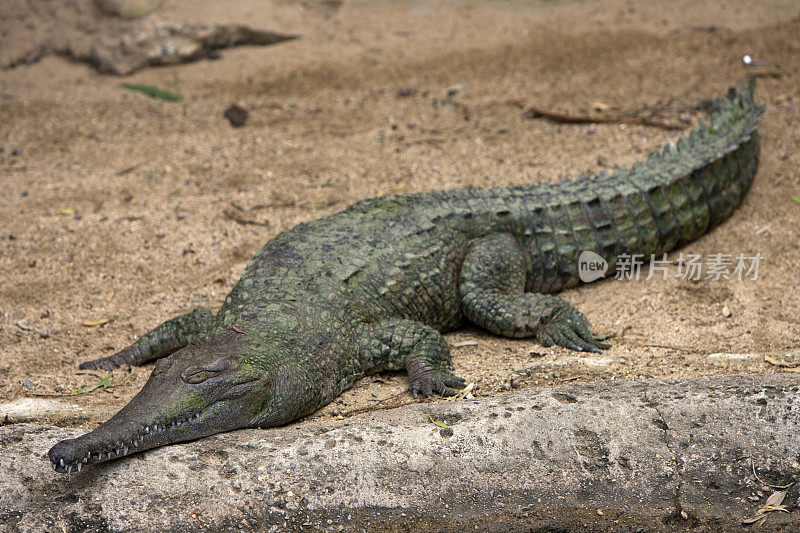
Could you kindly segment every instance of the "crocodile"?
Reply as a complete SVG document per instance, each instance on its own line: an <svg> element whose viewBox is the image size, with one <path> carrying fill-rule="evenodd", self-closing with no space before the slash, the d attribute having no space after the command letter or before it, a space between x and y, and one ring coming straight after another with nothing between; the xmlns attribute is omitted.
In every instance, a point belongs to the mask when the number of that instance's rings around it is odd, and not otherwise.
<svg viewBox="0 0 800 533"><path fill-rule="evenodd" d="M379 197L361 201L334 215L300 224L275 236L258 251L216 314L203 307L168 320L113 356L82 363L80 368L113 370L121 365L138 365L157 360L145 386L119 412L88 434L56 443L48 453L55 471L67 472L148 449L241 428L281 426L305 416L327 404L365 375L385 371L406 370L412 396L453 395L466 381L454 375L449 346L442 334L468 321L500 336L525 338L582 352L598 352L611 347L596 336L584 314L553 293L579 284L578 257L585 250L599 255L613 268L623 254L662 254L696 239L727 218L743 198L756 174L760 149L757 126L764 107L754 102L752 80L715 101L709 124L703 120L687 135L651 154L646 161L594 176L553 184L464 189Z"/></svg>

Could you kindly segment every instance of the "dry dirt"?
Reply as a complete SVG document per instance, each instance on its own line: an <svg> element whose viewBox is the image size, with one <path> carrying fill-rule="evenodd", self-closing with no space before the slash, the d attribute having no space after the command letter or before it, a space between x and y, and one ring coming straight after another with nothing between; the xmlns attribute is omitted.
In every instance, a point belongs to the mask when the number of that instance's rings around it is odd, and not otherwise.
<svg viewBox="0 0 800 533"><path fill-rule="evenodd" d="M594 283L562 294L586 314L599 332L612 335L612 348L600 356L585 356L523 340L505 340L470 327L450 334L457 372L479 386L476 394L500 394L513 377L515 386L550 385L575 380L645 378L781 371L763 362L763 353L786 352L800 347L800 205L790 198L800 194L800 38L800 6L796 1L546 2L346 2L331 18L307 25L301 39L272 47L227 50L219 60L146 70L126 78L100 76L88 66L54 56L0 73L0 401L33 396L65 396L87 414L48 421L91 428L125 404L143 385L152 367L117 370L110 388L73 395L79 388L97 384L104 374L77 371L78 362L112 353L164 320L201 304L216 308L237 280L248 259L266 240L300 222L333 213L358 200L382 194L446 188L549 182L634 162L678 134L660 129L627 125L562 125L522 117L521 103L572 113L649 113L666 121L697 120L704 99L717 96L748 74L759 73L758 99L768 105L762 124L762 162L752 190L732 218L682 252L762 255L758 280L686 281L672 278ZM401 374L366 378L316 416L329 417L412 402ZM121 82L150 84L183 94L182 102L161 101L120 88ZM270 226L238 224L223 213L234 204L249 208ZM246 126L234 130L222 114L234 101L250 112ZM760 67L743 66L744 53L764 62ZM444 93L457 84L464 87L447 102ZM111 319L106 325L89 327L81 322Z"/></svg>

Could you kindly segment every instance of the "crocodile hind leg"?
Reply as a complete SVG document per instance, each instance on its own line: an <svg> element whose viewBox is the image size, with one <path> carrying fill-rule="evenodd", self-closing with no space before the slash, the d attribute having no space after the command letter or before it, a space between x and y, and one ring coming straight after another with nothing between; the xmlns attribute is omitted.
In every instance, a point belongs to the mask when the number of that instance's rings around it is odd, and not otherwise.
<svg viewBox="0 0 800 533"><path fill-rule="evenodd" d="M568 303L556 297L535 293L524 293L526 271L525 256L517 241L509 234L493 234L473 242L465 258L461 269L459 288L464 314L472 322L496 334L514 338L534 337L545 346L559 345L576 351L598 352L610 346L596 339L587 318Z"/></svg>
<svg viewBox="0 0 800 533"><path fill-rule="evenodd" d="M152 360L169 355L189 344L194 338L207 332L211 327L213 320L213 315L208 308L199 307L190 312L168 320L158 326L140 338L135 343L110 356L80 363L80 369L101 369L111 371L125 364L137 366Z"/></svg>
<svg viewBox="0 0 800 533"><path fill-rule="evenodd" d="M367 372L373 371L406 369L409 377L409 389L415 399L420 394L429 398L434 392L446 396L451 396L455 394L451 387L464 388L465 380L453 375L453 365L448 344L440 333L427 325L412 320L394 319L368 325L361 333L358 345L358 355L361 368Z"/></svg>

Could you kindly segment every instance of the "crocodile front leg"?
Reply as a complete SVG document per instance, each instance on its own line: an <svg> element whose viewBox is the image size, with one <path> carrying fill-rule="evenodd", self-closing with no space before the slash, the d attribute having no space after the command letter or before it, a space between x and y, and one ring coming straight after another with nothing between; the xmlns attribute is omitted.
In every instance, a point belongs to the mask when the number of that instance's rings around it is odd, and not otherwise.
<svg viewBox="0 0 800 533"><path fill-rule="evenodd" d="M586 317L566 302L556 297L535 293L525 293L525 257L517 241L508 233L490 235L472 243L461 268L459 288L465 316L474 323L496 334L515 338L534 337L545 346L559 345L577 351L598 352L611 346L596 339Z"/></svg>
<svg viewBox="0 0 800 533"><path fill-rule="evenodd" d="M100 369L111 371L125 364L139 366L149 361L169 355L186 346L195 338L208 332L213 322L213 314L208 308L200 307L190 312L168 320L158 326L140 338L133 344L110 356L80 363L80 369Z"/></svg>
<svg viewBox="0 0 800 533"><path fill-rule="evenodd" d="M434 392L445 396L456 395L451 387L463 388L466 380L452 375L453 365L448 344L442 335L434 329L422 323L411 320L393 319L365 326L359 337L358 350L359 364L364 371L398 370L404 368L408 371L409 386L412 396L416 398L420 394L429 398Z"/></svg>

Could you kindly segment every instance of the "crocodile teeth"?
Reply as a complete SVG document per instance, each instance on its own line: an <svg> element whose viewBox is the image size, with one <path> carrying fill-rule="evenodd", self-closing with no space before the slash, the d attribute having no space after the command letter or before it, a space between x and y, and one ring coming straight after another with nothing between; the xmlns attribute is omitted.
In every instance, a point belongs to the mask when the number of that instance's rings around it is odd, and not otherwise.
<svg viewBox="0 0 800 533"><path fill-rule="evenodd" d="M123 454L126 455L128 454L128 449L129 451L128 447L124 447L123 450Z"/></svg>
<svg viewBox="0 0 800 533"><path fill-rule="evenodd" d="M65 462L63 458L62 457L59 461L59 465L63 468L65 466Z"/></svg>
<svg viewBox="0 0 800 533"><path fill-rule="evenodd" d="M79 473L81 471L82 463L83 462L79 462L77 465L77 469Z"/></svg>
<svg viewBox="0 0 800 533"><path fill-rule="evenodd" d="M57 465L54 461L52 464L51 462L54 471L57 470Z"/></svg>
<svg viewBox="0 0 800 533"><path fill-rule="evenodd" d="M73 467L71 466L73 465L69 465L67 468L67 473L71 473Z"/></svg>

